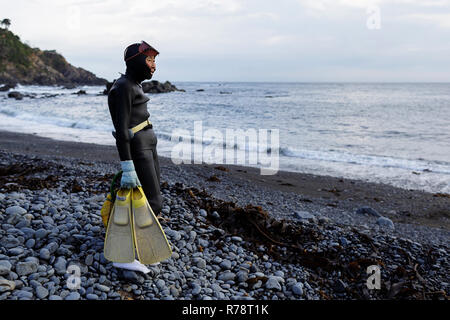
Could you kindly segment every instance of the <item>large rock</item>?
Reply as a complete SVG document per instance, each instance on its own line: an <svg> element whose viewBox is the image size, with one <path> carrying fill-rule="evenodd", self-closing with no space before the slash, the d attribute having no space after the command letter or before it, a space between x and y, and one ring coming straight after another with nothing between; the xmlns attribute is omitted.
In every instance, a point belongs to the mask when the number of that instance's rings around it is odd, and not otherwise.
<svg viewBox="0 0 450 320"><path fill-rule="evenodd" d="M168 81L161 83L155 80L151 80L153 81L143 82L142 85L143 89L145 93L163 93L175 91L181 91L178 89Z"/></svg>
<svg viewBox="0 0 450 320"><path fill-rule="evenodd" d="M23 99L23 95L20 92L16 91L12 91L8 93L8 97L11 98L16 98L14 99L19 100Z"/></svg>
<svg viewBox="0 0 450 320"><path fill-rule="evenodd" d="M2 92L7 91L16 87L16 84L14 83L9 83L11 84L6 84L0 87L0 92Z"/></svg>
<svg viewBox="0 0 450 320"><path fill-rule="evenodd" d="M162 83L156 80L151 80L153 81L142 82L142 87L144 92L147 93L165 93L174 91L178 91L185 92L185 90L176 88L176 86L171 84L169 81ZM114 82L115 81L106 83L106 89L102 92L106 95L108 94Z"/></svg>

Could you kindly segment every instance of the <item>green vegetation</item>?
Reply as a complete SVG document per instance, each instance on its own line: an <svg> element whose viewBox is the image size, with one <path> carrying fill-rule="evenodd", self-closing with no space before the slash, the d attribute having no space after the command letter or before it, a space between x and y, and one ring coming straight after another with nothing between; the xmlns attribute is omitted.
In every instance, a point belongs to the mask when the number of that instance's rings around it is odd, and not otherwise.
<svg viewBox="0 0 450 320"><path fill-rule="evenodd" d="M65 70L67 67L68 63L63 56L59 54L54 50L45 50L41 53L40 57L43 62L47 65L50 66L56 70L60 72Z"/></svg>
<svg viewBox="0 0 450 320"><path fill-rule="evenodd" d="M5 26L5 29L8 29L11 24L11 23L10 19L4 18L6 19L3 19L0 23L0 25Z"/></svg>
<svg viewBox="0 0 450 320"><path fill-rule="evenodd" d="M33 51L34 50L27 45L22 43L17 35L15 35L10 31L6 29L0 29L0 65L4 65L8 62L25 67L30 66L30 57Z"/></svg>

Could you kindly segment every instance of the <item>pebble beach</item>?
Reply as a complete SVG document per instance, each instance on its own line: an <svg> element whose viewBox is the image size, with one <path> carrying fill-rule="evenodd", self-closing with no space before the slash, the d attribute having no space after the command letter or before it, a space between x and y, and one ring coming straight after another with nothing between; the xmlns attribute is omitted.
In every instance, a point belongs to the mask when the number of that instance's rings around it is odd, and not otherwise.
<svg viewBox="0 0 450 320"><path fill-rule="evenodd" d="M111 179L120 167L115 147L55 140L17 133L0 132L0 300L100 300L192 299L197 300L305 300L350 299L449 299L448 254L450 195L436 194L355 180L299 173L280 172L274 176L259 176L257 168L223 165L174 165L170 159L160 157L164 203L160 222L173 249L172 257L155 266L149 266L151 272L147 274L117 269L103 257L104 228L101 220L100 209L106 197ZM381 271L381 289L367 288L367 267L376 265Z"/></svg>

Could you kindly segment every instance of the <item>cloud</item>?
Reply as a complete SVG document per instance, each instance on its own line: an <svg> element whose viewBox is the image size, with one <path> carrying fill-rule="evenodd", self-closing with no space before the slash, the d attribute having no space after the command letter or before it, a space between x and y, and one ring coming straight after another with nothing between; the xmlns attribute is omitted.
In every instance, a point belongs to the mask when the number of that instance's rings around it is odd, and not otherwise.
<svg viewBox="0 0 450 320"><path fill-rule="evenodd" d="M427 23L433 24L443 28L450 28L450 13L441 13L443 14L435 13L416 13L414 14L410 14L402 16L403 19L407 19L413 21L421 20Z"/></svg>
<svg viewBox="0 0 450 320"><path fill-rule="evenodd" d="M429 7L445 7L450 4L450 0L297 0L301 5L310 9L321 10L321 11L336 7L366 8L373 5L403 5Z"/></svg>
<svg viewBox="0 0 450 320"><path fill-rule="evenodd" d="M348 74L348 81L353 77L390 75L394 65L402 66L396 70L398 78L409 79L414 66L421 65L429 70L428 75L448 73L450 78L450 45L441 40L447 38L450 18L450 0L286 0L275 2L267 0L151 0L69 0L65 1L29 0L1 1L2 15L12 20L11 30L34 46L44 49L55 49L62 54L73 64L85 68L110 79L116 77L118 71L123 71L123 50L128 44L142 40L148 41L159 50L157 76L171 80L281 80L285 77L291 81L324 78L330 79L335 74L343 79L346 69L353 69ZM366 29L367 7L375 4L381 7L381 29L373 31ZM423 54L433 52L433 59L429 59ZM373 72L375 65L378 72ZM439 60L439 64L432 61Z"/></svg>

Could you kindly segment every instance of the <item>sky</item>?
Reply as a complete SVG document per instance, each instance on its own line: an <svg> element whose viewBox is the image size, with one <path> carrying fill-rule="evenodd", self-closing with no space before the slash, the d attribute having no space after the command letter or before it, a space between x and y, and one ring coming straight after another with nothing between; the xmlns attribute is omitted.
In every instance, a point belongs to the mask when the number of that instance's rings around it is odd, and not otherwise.
<svg viewBox="0 0 450 320"><path fill-rule="evenodd" d="M153 78L160 81L229 81L304 82L450 82L450 0L210 0L85 0L74 1L20 0L0 0L0 19L9 18L12 22L10 29L30 46L59 52L73 65L84 68L109 80L117 78L124 71L123 52L127 45L145 40L161 53L156 59L157 70Z"/></svg>

